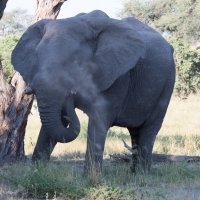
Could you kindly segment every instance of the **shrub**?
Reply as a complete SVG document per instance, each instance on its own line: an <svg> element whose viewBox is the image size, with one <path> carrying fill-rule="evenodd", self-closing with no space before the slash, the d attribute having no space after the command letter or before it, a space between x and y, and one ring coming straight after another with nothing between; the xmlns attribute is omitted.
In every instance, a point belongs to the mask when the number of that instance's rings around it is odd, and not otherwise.
<svg viewBox="0 0 200 200"><path fill-rule="evenodd" d="M88 197L89 199L98 200L102 199L107 200L112 200L110 199L117 200L137 200L138 198L136 196L135 192L135 188L128 189L123 188L123 189L119 187L115 186L109 186L106 185L95 188L95 187L89 189L88 193L89 193Z"/></svg>
<svg viewBox="0 0 200 200"><path fill-rule="evenodd" d="M192 49L190 45L185 43L179 39L175 38L171 38L170 37L169 42L174 48L174 58L176 66L176 81L174 90L175 94L176 95L182 98L188 97L187 96L191 93L196 93L198 90L200 86L200 54L197 50L193 49Z"/></svg>
<svg viewBox="0 0 200 200"><path fill-rule="evenodd" d="M69 166L62 165L62 166L43 164L45 163L39 163L34 165L22 166L16 164L15 168L10 167L9 173L0 174L0 177L12 183L19 188L22 192L35 197L44 198L46 197L46 199L59 197L61 196L67 199L79 199L86 194L84 194L84 183L80 182L80 178L78 174L73 171L75 171L73 167L68 165Z"/></svg>
<svg viewBox="0 0 200 200"><path fill-rule="evenodd" d="M15 72L15 71L11 63L11 55L12 51L16 45L19 40L19 36L15 35L7 35L7 36L0 40L0 50L1 48L0 57L1 61L2 59L3 71L4 73L8 82L10 81L13 76Z"/></svg>

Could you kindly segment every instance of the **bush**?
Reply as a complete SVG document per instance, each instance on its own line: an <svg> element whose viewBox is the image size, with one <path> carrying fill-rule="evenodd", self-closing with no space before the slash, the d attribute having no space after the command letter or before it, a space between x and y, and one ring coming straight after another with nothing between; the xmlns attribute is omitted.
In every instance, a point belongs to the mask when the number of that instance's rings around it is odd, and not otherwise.
<svg viewBox="0 0 200 200"><path fill-rule="evenodd" d="M13 76L15 72L15 71L11 63L11 55L12 51L16 45L19 40L19 36L15 35L9 35L0 40L0 50L1 48L0 57L1 61L2 59L3 71L4 73L8 82L10 81Z"/></svg>
<svg viewBox="0 0 200 200"><path fill-rule="evenodd" d="M84 190L86 186L80 180L81 176L77 173L75 173L75 169L71 166L67 165L58 166L58 165L40 163L31 165L26 163L26 165L19 163L13 168L8 166L7 168L10 168L9 173L0 173L0 177L10 182L17 187L22 192L35 197L40 198L44 198L49 199L58 197L62 196L66 199L79 199L85 195Z"/></svg>
<svg viewBox="0 0 200 200"><path fill-rule="evenodd" d="M174 91L175 95L179 96L179 97L183 98L187 97L190 93L196 93L198 90L200 86L200 54L197 50L193 50L190 45L185 43L179 39L175 38L171 38L170 37L169 42L174 48L175 49L174 54L174 58L176 66L176 81Z"/></svg>
<svg viewBox="0 0 200 200"><path fill-rule="evenodd" d="M135 192L135 188L128 189L126 188L121 188L116 186L112 186L104 185L105 186L100 186L96 188L94 187L89 189L88 193L89 193L88 197L89 199L98 200L102 199L105 200L137 200L138 198L136 196Z"/></svg>

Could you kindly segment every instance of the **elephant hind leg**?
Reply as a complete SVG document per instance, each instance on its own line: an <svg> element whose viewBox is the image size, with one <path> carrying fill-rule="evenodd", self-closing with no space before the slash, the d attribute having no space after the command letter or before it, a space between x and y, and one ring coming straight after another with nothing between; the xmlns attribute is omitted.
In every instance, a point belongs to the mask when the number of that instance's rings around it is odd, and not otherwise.
<svg viewBox="0 0 200 200"><path fill-rule="evenodd" d="M129 127L127 128L130 134L131 140L132 148L134 152L132 154L132 161L131 172L132 170L135 174L140 168L140 164L139 159L140 161L139 154L139 132L138 128L135 128Z"/></svg>
<svg viewBox="0 0 200 200"><path fill-rule="evenodd" d="M38 139L36 145L36 146L33 153L32 160L32 161L36 161L40 160L44 161L48 161L50 160L50 156L57 142L47 133L45 132L43 127L41 127L41 128Z"/></svg>
<svg viewBox="0 0 200 200"><path fill-rule="evenodd" d="M140 164L142 170L145 171L149 171L151 166L151 162L153 146L157 135L162 125L167 109L170 100L172 89L173 91L173 82L169 79L159 98L154 109L150 115L140 127L136 128L128 128L129 131L132 139L132 141L136 141L136 142L138 153L138 154L135 159L137 164L133 163L133 170L135 170L138 163Z"/></svg>
<svg viewBox="0 0 200 200"><path fill-rule="evenodd" d="M142 126L138 128L128 128L131 138L132 142L132 146L133 150L137 150L133 153L132 158L132 165L131 170L135 173L139 172L140 173L146 172L150 171L151 163L152 152L155 139L158 132L162 124L156 125L153 124L149 126Z"/></svg>

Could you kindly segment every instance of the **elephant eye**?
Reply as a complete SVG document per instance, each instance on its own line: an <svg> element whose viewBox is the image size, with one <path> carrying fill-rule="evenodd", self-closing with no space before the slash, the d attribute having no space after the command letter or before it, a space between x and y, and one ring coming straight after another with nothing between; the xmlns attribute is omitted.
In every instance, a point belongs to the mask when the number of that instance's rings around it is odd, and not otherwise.
<svg viewBox="0 0 200 200"><path fill-rule="evenodd" d="M71 94L74 95L78 92L77 91L75 88L71 90Z"/></svg>
<svg viewBox="0 0 200 200"><path fill-rule="evenodd" d="M72 95L76 95L77 93L77 89L73 88L75 89L67 90L69 91L65 92L65 97L68 97Z"/></svg>

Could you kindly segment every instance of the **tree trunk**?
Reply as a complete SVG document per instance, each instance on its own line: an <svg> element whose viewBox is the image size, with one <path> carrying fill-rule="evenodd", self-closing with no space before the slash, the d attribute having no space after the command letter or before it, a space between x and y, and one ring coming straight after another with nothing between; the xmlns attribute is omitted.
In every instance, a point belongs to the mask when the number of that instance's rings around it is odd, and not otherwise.
<svg viewBox="0 0 200 200"><path fill-rule="evenodd" d="M35 22L40 20L46 18L56 19L60 11L62 4L66 1L68 0L37 0L37 10L35 16Z"/></svg>
<svg viewBox="0 0 200 200"><path fill-rule="evenodd" d="M33 101L33 95L25 95L24 92L26 85L19 73L17 72L12 79L11 84L8 84L4 76L1 61L0 63L0 163L23 160L25 159L24 145L24 141L25 131L27 123L27 119L31 109ZM61 7L65 0L37 0L37 9L35 17L35 22L43 18L49 18L56 19L59 13ZM0 5L0 20L2 16L8 0L1 0Z"/></svg>
<svg viewBox="0 0 200 200"><path fill-rule="evenodd" d="M25 160L24 145L24 140L25 130L27 122L27 118L31 108L33 100L33 95L25 95L24 92L26 85L19 73L16 73L13 78L11 84L8 84L4 76L1 63L0 64L0 103L1 101L0 110L0 162L7 162L19 160Z"/></svg>

